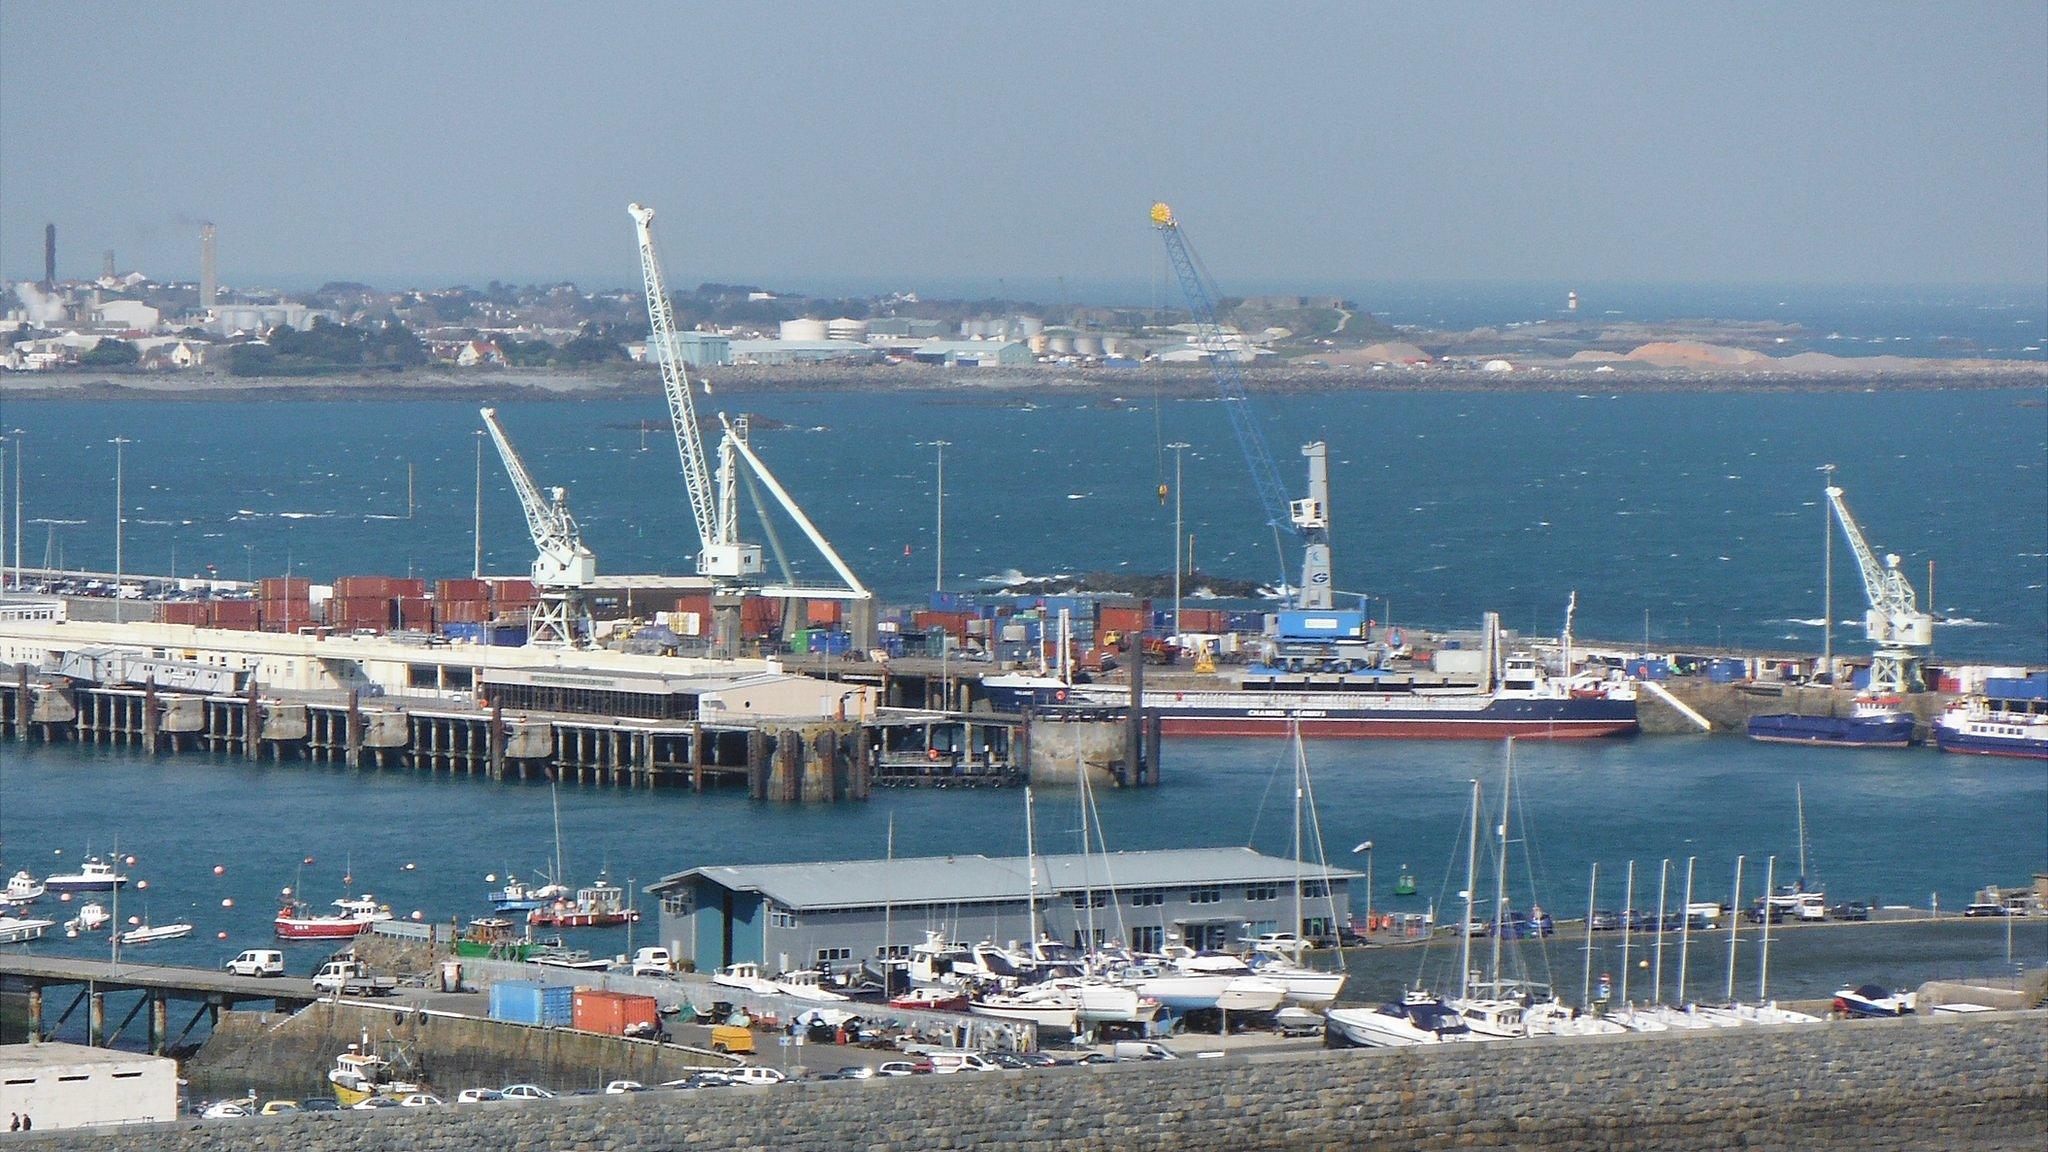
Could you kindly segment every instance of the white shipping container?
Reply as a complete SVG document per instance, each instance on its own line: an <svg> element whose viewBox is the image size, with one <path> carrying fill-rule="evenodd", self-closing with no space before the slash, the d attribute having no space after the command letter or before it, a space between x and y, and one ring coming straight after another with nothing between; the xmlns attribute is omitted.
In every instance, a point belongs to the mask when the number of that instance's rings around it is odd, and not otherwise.
<svg viewBox="0 0 2048 1152"><path fill-rule="evenodd" d="M1441 649L1434 654L1432 667L1438 674L1479 676L1485 673L1485 653L1479 649Z"/></svg>

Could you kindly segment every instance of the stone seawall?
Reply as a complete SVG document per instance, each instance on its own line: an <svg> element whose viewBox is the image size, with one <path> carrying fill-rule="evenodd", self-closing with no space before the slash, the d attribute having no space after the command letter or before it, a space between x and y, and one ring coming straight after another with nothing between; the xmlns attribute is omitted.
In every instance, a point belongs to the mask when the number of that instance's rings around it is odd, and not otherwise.
<svg viewBox="0 0 2048 1152"><path fill-rule="evenodd" d="M526 1079L549 1083L600 1084L612 1078L658 1083L687 1076L694 1066L727 1067L729 1060L673 1047L605 1035L323 1001L290 1016L248 1011L225 1012L201 1051L181 1069L195 1098L238 1096L252 1088L265 1097L330 1096L324 1077L338 1052L365 1036L387 1056L400 1051L415 1064L420 1078L451 1095L461 1087L501 1085Z"/></svg>
<svg viewBox="0 0 2048 1152"><path fill-rule="evenodd" d="M831 1082L370 1114L321 1114L215 1122L187 1121L117 1132L0 1136L0 1148L128 1152L365 1152L393 1147L428 1150L773 1149L782 1152L990 1147L1012 1152L1177 1151L1191 1146L1252 1150L1518 1148L1586 1150L1776 1148L1823 1152L1932 1148L2039 1152L2048 1129L2048 1012L1461 1045L1401 1050L1359 1050L876 1081Z"/></svg>

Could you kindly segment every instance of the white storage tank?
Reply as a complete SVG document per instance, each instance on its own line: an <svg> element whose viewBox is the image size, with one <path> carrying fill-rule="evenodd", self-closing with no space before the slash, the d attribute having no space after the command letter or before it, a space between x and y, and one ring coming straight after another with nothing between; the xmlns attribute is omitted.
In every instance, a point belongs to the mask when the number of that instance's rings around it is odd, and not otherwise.
<svg viewBox="0 0 2048 1152"><path fill-rule="evenodd" d="M1075 354L1083 356L1098 357L1103 355L1104 347L1101 337L1094 335L1077 335L1073 341L1073 347Z"/></svg>
<svg viewBox="0 0 2048 1152"><path fill-rule="evenodd" d="M779 327L779 338L784 341L802 341L807 342L822 341L828 338L828 327L825 320L808 317L782 321Z"/></svg>
<svg viewBox="0 0 2048 1152"><path fill-rule="evenodd" d="M828 321L826 328L828 338L834 340L844 340L856 342L866 342L870 327L866 321L843 317Z"/></svg>

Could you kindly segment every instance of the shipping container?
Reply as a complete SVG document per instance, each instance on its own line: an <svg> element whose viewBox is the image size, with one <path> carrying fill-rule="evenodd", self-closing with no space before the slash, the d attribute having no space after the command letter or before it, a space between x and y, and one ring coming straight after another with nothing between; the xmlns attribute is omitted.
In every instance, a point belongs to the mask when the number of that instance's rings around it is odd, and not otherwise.
<svg viewBox="0 0 2048 1152"><path fill-rule="evenodd" d="M683 613L694 613L706 619L710 617L712 610L711 598L709 594L694 594L678 597L675 606L675 611Z"/></svg>
<svg viewBox="0 0 2048 1152"><path fill-rule="evenodd" d="M401 628L431 630L434 620L434 602L422 597L408 597L397 600L397 621Z"/></svg>
<svg viewBox="0 0 2048 1152"><path fill-rule="evenodd" d="M1145 631L1148 627L1150 616L1149 601L1136 606L1101 606L1097 614L1098 625L1101 630L1130 634Z"/></svg>
<svg viewBox="0 0 2048 1152"><path fill-rule="evenodd" d="M297 577L265 577L258 580L258 598L263 599L292 599L303 600L310 594L310 579Z"/></svg>
<svg viewBox="0 0 2048 1152"><path fill-rule="evenodd" d="M806 614L808 623L812 625L838 625L842 617L842 604L836 600L812 600L807 603Z"/></svg>
<svg viewBox="0 0 2048 1152"><path fill-rule="evenodd" d="M490 597L490 587L488 582L478 579L460 578L438 580L435 585L435 599L441 601L488 601Z"/></svg>
<svg viewBox="0 0 2048 1152"><path fill-rule="evenodd" d="M525 579L506 579L493 582L492 600L499 605L529 605L536 599L536 590L531 580Z"/></svg>
<svg viewBox="0 0 2048 1152"><path fill-rule="evenodd" d="M237 630L254 630L259 626L260 614L259 606L255 601L228 600L215 602L213 608L213 627Z"/></svg>
<svg viewBox="0 0 2048 1152"><path fill-rule="evenodd" d="M1278 635L1284 638L1338 638L1362 636L1365 625L1363 613L1349 610L1284 610L1279 612Z"/></svg>
<svg viewBox="0 0 2048 1152"><path fill-rule="evenodd" d="M490 1015L492 1019L547 1027L570 1027L574 1025L574 998L576 990L567 986L551 986L532 981L500 981L490 987Z"/></svg>
<svg viewBox="0 0 2048 1152"><path fill-rule="evenodd" d="M574 989L571 998L572 1026L578 1030L623 1036L629 1029L653 1029L657 1026L658 1008L655 998L593 989Z"/></svg>
<svg viewBox="0 0 2048 1152"><path fill-rule="evenodd" d="M204 627L211 624L211 603L203 601L160 602L156 607L155 618L158 623L177 624Z"/></svg>
<svg viewBox="0 0 2048 1152"><path fill-rule="evenodd" d="M384 576L345 576L337 579L334 584L334 596L341 598L394 598L402 596L421 596L425 594L425 583L423 579L399 578Z"/></svg>

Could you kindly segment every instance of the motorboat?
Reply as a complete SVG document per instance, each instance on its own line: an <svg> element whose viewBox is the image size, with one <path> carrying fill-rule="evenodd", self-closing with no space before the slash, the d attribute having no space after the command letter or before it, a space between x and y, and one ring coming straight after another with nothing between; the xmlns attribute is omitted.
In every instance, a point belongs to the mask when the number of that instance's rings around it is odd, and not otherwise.
<svg viewBox="0 0 2048 1152"><path fill-rule="evenodd" d="M955 989L929 986L912 989L889 1000L890 1007L909 1010L944 1011L964 1012L968 1010L969 1000L965 994Z"/></svg>
<svg viewBox="0 0 2048 1152"><path fill-rule="evenodd" d="M194 932L193 924L180 922L159 926L152 926L146 923L119 934L119 942L124 945L139 945L186 937Z"/></svg>
<svg viewBox="0 0 2048 1152"><path fill-rule="evenodd" d="M826 986L823 974L816 970L800 970L780 974L771 982L780 993L800 999L821 1002L847 1002L852 998Z"/></svg>
<svg viewBox="0 0 2048 1152"><path fill-rule="evenodd" d="M779 983L764 976L759 965L751 962L740 962L725 966L711 977L711 983L717 986L735 989L759 995L775 995L784 994L784 989Z"/></svg>
<svg viewBox="0 0 2048 1152"><path fill-rule="evenodd" d="M1084 978L1056 978L1038 986L1057 990L1070 995L1079 1002L1079 1020L1084 1023L1113 1023L1144 1024L1156 1019L1163 1006L1158 1000L1144 995L1135 988L1105 980Z"/></svg>
<svg viewBox="0 0 2048 1152"><path fill-rule="evenodd" d="M970 1001L969 1011L972 1015L1031 1022L1043 1029L1071 1032L1078 1031L1081 1008L1080 998L1072 992L1047 986L1036 986L1016 992L1001 992L978 997Z"/></svg>
<svg viewBox="0 0 2048 1152"><path fill-rule="evenodd" d="M562 928L599 927L619 925L639 920L639 913L626 905L623 889L601 877L597 883L577 890L573 899L564 895L534 909L527 914L530 924Z"/></svg>
<svg viewBox="0 0 2048 1152"><path fill-rule="evenodd" d="M1836 1012L1853 1017L1896 1017L1915 1012L1915 993L1889 990L1874 984L1866 984L1861 986L1839 990L1834 997L1832 1006Z"/></svg>
<svg viewBox="0 0 2048 1152"><path fill-rule="evenodd" d="M364 1046L351 1043L343 1054L338 1055L327 1077L334 1090L337 1101L344 1107L353 1107L374 1096L397 1097L420 1091L420 1085L414 1082L398 1079L390 1061L364 1050Z"/></svg>
<svg viewBox="0 0 2048 1152"><path fill-rule="evenodd" d="M1277 981L1285 987L1287 1002L1310 1007L1316 1007L1333 1003L1348 980L1348 974L1310 968L1280 954L1269 954L1255 960L1251 971L1259 978Z"/></svg>
<svg viewBox="0 0 2048 1152"><path fill-rule="evenodd" d="M563 947L559 937L550 942L535 945L528 950L526 962L539 965L582 971L608 971L611 967L611 961L603 957L594 957L586 950L573 950Z"/></svg>
<svg viewBox="0 0 2048 1152"><path fill-rule="evenodd" d="M503 887L491 891L487 896L495 912L530 912L569 896L569 891L565 886L551 882L532 886L516 878L509 878Z"/></svg>
<svg viewBox="0 0 2048 1152"><path fill-rule="evenodd" d="M95 902L89 902L80 906L76 915L64 925L68 935L76 935L83 932L94 932L106 927L112 919L105 907Z"/></svg>
<svg viewBox="0 0 2048 1152"><path fill-rule="evenodd" d="M1454 998L1443 1002L1445 1006L1463 1019L1472 1033L1493 1038L1517 1038L1530 1034L1525 1018L1526 1006L1518 999L1469 998Z"/></svg>
<svg viewBox="0 0 2048 1152"><path fill-rule="evenodd" d="M916 985L955 984L966 976L975 974L976 964L972 950L965 944L947 939L943 933L928 932L925 940L911 947L906 967L906 975Z"/></svg>
<svg viewBox="0 0 2048 1152"><path fill-rule="evenodd" d="M127 884L128 877L120 873L113 863L97 856L87 857L77 872L48 875L43 882L45 889L51 892L67 892L112 891Z"/></svg>
<svg viewBox="0 0 2048 1152"><path fill-rule="evenodd" d="M1484 1039L1472 1033L1465 1019L1435 999L1410 998L1398 1003L1385 1003L1373 1008L1337 1008L1325 1013L1325 1047L1400 1047Z"/></svg>
<svg viewBox="0 0 2048 1152"><path fill-rule="evenodd" d="M379 904L373 896L367 893L362 896L338 899L331 903L338 911L331 913L313 913L305 903L295 899L288 900L273 920L275 934L282 939L352 938L368 931L374 923L392 920L393 916L388 906Z"/></svg>
<svg viewBox="0 0 2048 1152"><path fill-rule="evenodd" d="M10 915L0 915L0 944L10 944L21 943L41 938L50 927L54 926L54 922L46 919L23 918Z"/></svg>
<svg viewBox="0 0 2048 1152"><path fill-rule="evenodd" d="M1528 1005L1521 1015L1528 1035L1585 1035L1620 1034L1631 1030L1623 1023L1583 1013L1559 1000L1554 999Z"/></svg>
<svg viewBox="0 0 2048 1152"><path fill-rule="evenodd" d="M1823 1018L1813 1014L1780 1007L1774 1002L1756 1005L1746 1004L1736 1004L1720 1010L1731 1014L1750 1023L1759 1024L1802 1024L1823 1022Z"/></svg>
<svg viewBox="0 0 2048 1152"><path fill-rule="evenodd" d="M0 905L24 906L38 900L46 891L46 886L33 878L27 870L20 870L15 873L0 892Z"/></svg>
<svg viewBox="0 0 2048 1152"><path fill-rule="evenodd" d="M1284 1036L1313 1035L1324 1028L1325 1022L1321 1014L1296 1006L1285 1006L1275 1012L1274 1019L1275 1026Z"/></svg>

